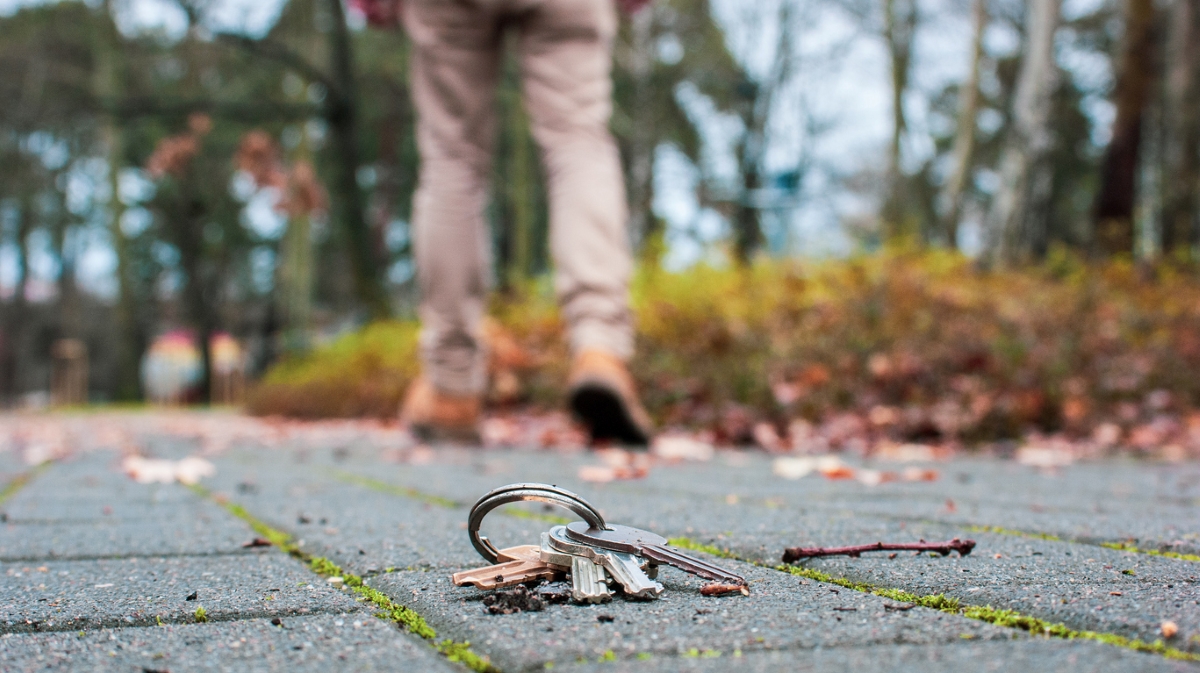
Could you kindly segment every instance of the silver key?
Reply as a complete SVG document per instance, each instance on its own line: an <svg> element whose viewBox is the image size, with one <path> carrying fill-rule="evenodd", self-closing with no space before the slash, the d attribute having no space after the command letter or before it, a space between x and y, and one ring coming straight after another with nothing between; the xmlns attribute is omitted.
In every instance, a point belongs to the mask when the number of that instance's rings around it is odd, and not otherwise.
<svg viewBox="0 0 1200 673"><path fill-rule="evenodd" d="M746 580L733 572L667 546L667 540L653 533L627 526L611 525L604 529L593 528L583 522L574 522L564 527L564 535L573 542L601 549L634 554L649 561L671 565L691 574L710 580L732 584L747 585Z"/></svg>
<svg viewBox="0 0 1200 673"><path fill-rule="evenodd" d="M557 550L549 544L547 533L541 533L541 558L544 563L560 566L566 566L571 569L572 597L578 603L599 603L611 600L611 591L608 586L609 578L603 566L598 565L590 558L578 556Z"/></svg>
<svg viewBox="0 0 1200 673"><path fill-rule="evenodd" d="M557 553L569 555L574 558L585 558L602 565L615 582L620 584L625 594L633 598L648 599L657 598L663 591L663 586L650 578L642 569L642 564L638 558L631 554L600 549L576 542L567 537L565 526L555 526L549 533L543 534L544 548L548 546ZM554 553L548 554L544 552L542 556L544 561L549 558L557 558Z"/></svg>

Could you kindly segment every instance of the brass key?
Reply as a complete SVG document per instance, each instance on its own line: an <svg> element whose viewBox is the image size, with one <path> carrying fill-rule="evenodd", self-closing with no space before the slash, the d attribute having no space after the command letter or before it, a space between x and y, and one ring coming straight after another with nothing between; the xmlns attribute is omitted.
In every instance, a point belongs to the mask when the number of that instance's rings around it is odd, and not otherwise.
<svg viewBox="0 0 1200 673"><path fill-rule="evenodd" d="M564 567L543 562L540 557L540 546L526 545L502 550L498 554L501 559L511 559L497 564L453 574L451 579L456 586L472 585L480 589L496 589L508 587L534 580L546 579L551 581L561 579L568 569Z"/></svg>

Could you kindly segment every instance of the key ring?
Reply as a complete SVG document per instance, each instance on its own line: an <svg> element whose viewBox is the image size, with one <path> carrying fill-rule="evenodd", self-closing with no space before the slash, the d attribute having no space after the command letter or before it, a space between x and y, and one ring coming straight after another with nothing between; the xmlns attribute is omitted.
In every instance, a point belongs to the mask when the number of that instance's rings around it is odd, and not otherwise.
<svg viewBox="0 0 1200 673"><path fill-rule="evenodd" d="M570 491L552 485L533 483L517 483L498 488L481 497L471 509L468 522L468 530L471 542L478 553L490 563L494 564L498 562L498 551L488 538L480 534L480 527L485 517L495 508L508 503L523 501L537 501L560 506L570 510L579 516L593 528L604 530L607 526L601 514L589 503Z"/></svg>

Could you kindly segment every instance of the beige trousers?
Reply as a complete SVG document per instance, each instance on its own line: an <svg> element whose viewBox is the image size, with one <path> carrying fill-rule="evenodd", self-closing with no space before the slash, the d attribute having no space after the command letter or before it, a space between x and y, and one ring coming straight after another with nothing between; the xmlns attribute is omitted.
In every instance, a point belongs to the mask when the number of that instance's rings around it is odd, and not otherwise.
<svg viewBox="0 0 1200 673"><path fill-rule="evenodd" d="M496 115L495 91L499 74L503 30L509 26L518 33L523 99L548 179L551 254L555 268L555 290L568 326L572 351L597 348L627 359L632 353L633 332L627 288L632 267L627 228L628 213L618 149L607 128L612 106L611 49L618 22L613 0L405 0L403 19L413 44L412 85L417 117L417 136L421 165L413 212L414 247L421 302L421 352L425 370L436 388L451 394L471 394L484 390L487 364L480 327L492 274L490 241L484 216L490 182Z"/></svg>

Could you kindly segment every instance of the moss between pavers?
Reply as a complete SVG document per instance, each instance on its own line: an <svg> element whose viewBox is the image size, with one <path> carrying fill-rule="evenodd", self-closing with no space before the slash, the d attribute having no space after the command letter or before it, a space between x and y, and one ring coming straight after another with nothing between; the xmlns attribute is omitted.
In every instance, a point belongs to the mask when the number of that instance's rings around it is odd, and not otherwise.
<svg viewBox="0 0 1200 673"><path fill-rule="evenodd" d="M344 482L364 487L373 490L418 500L425 503L446 508L457 508L462 504L450 499L425 493L413 488L397 486L386 482L343 471L335 471L332 476Z"/></svg>
<svg viewBox="0 0 1200 673"><path fill-rule="evenodd" d="M1167 551L1140 548L1130 543L1116 542L1100 542L1099 546L1115 550L1192 562L1200 562L1200 555L1189 554ZM1083 541L1066 540L1056 535L1046 533L1023 531L996 526L986 526L972 525L965 528L973 532L983 532L1027 538L1054 541L1076 542L1082 544L1096 544Z"/></svg>
<svg viewBox="0 0 1200 673"><path fill-rule="evenodd" d="M680 548L702 552L719 557L737 560L825 583L829 583L853 590L962 616L1000 626L1017 629L1037 635L1067 639L1090 640L1141 652L1154 653L1170 659L1200 662L1200 655L1169 647L1161 639L1150 643L1114 634L1072 629L1064 624L1049 622L1011 610L998 609L990 606L963 606L958 599L941 594L931 595L918 595L898 589L883 587L833 576L815 569L788 565L772 566L742 558L727 550L696 542L688 538L672 538L669 543Z"/></svg>
<svg viewBox="0 0 1200 673"><path fill-rule="evenodd" d="M454 508L462 506L453 500L425 493L417 489L399 486L371 478L340 471L335 473L335 477L343 481L377 491L409 498L448 508ZM510 509L500 511L502 515L563 525L572 523L575 519L549 514Z"/></svg>
<svg viewBox="0 0 1200 673"><path fill-rule="evenodd" d="M1187 561L1192 562L1200 562L1200 555L1187 554L1175 552L1149 549L1142 549L1128 543L1123 543L1103 542L1100 546L1111 549L1133 553L1148 555Z"/></svg>
<svg viewBox="0 0 1200 673"><path fill-rule="evenodd" d="M46 461L25 472L18 475L8 482L0 491L0 505L4 504L7 500L14 496L34 479L52 465L52 461Z"/></svg>
<svg viewBox="0 0 1200 673"><path fill-rule="evenodd" d="M196 485L189 487L199 495L211 499L226 508L230 513L246 522L258 534L285 552L307 563L313 572L324 577L340 579L344 585L381 610L376 616L392 621L428 642L450 661L460 663L479 673L499 673L486 657L482 657L471 650L469 643L448 639L438 640L436 632L419 613L405 606L395 603L386 595L366 585L361 577L347 572L328 558L310 555L301 550L288 534L272 527L250 513L240 505L216 497L202 486Z"/></svg>
<svg viewBox="0 0 1200 673"><path fill-rule="evenodd" d="M973 532L984 532L1012 536L1034 539L1039 539L1051 541L1063 541L1061 537L1053 534L1023 531L996 526L988 526L973 525L966 526L966 530Z"/></svg>

